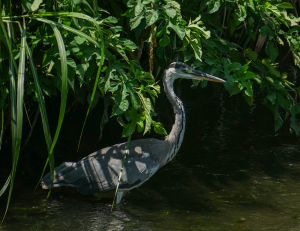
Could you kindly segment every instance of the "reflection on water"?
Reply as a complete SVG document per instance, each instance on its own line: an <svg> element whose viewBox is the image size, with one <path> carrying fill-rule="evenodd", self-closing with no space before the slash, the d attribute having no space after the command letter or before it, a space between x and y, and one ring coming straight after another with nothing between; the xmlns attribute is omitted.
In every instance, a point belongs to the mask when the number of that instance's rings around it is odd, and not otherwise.
<svg viewBox="0 0 300 231"><path fill-rule="evenodd" d="M82 196L72 189L62 188L53 190L50 199L46 199L47 192L39 188L32 193L34 186L38 179L38 173L32 171L32 155L27 158L25 150L22 157L27 167L20 170L8 215L2 228L3 231L18 230L73 230L223 230L241 230L254 231L261 230L296 231L300 229L300 153L296 138L284 131L278 134L273 133L272 115L258 99L251 109L238 97L229 98L226 92L218 88L211 87L201 90L189 90L189 85L184 85L178 94L183 100L187 113L187 126L185 139L179 153L175 159L157 172L148 182L127 194L122 205L111 212L111 199L99 200L98 196ZM78 160L79 156L70 150L73 144L69 139L78 139L70 131L70 127L79 122L70 119L65 125L69 133L60 137L61 141L57 147L58 159L62 161ZM161 119L168 129L172 126L166 100L162 96L157 106ZM40 143L37 142L27 149L38 152L33 161L38 161ZM87 135L87 140L96 138L92 134ZM2 199L0 206L4 208L5 203ZM112 133L111 140L116 135Z"/></svg>

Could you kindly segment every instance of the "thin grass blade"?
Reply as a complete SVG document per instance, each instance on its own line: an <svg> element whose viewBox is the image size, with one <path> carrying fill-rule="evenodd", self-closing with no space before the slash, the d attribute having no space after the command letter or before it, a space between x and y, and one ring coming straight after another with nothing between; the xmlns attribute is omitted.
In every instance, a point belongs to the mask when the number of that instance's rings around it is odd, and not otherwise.
<svg viewBox="0 0 300 231"><path fill-rule="evenodd" d="M31 19L33 19L52 25L58 27L60 27L73 33L85 38L86 39L98 47L101 48L101 46L95 39L88 35L78 30L63 24L58 23L51 20L46 19L42 18L38 18L34 17Z"/></svg>
<svg viewBox="0 0 300 231"><path fill-rule="evenodd" d="M8 45L10 44L10 38L5 28L5 26L3 22L1 14L0 15L0 25L1 31L0 29L1 39L2 37L3 42L8 49L9 53L10 56L13 57L12 46ZM15 71L16 73L17 71L17 66L14 59L12 61ZM4 36L4 40L3 39ZM5 40L5 43L4 41Z"/></svg>
<svg viewBox="0 0 300 231"><path fill-rule="evenodd" d="M8 22L7 25L7 32L4 25L2 19L1 14L0 17L0 22L2 31L6 39L7 43L7 47L8 47L10 52L9 61L9 69L10 89L11 109L11 124L12 144L12 155L14 158L15 154L15 150L16 130L16 110L17 106L16 99L16 85L15 80L14 61L12 52L12 43L11 30L11 26ZM1 189L2 195L7 188L11 178L11 173L10 176L7 180L5 184ZM9 199L7 203L7 209L9 205ZM2 221L3 223L4 218L4 216Z"/></svg>
<svg viewBox="0 0 300 231"><path fill-rule="evenodd" d="M2 108L1 113L1 125L0 140L0 152L1 150L2 145L4 130L4 111ZM1 193L0 195L1 197Z"/></svg>
<svg viewBox="0 0 300 231"><path fill-rule="evenodd" d="M6 215L9 206L12 193L14 180L16 172L20 149L21 147L22 132L23 118L24 88L25 70L25 50L26 34L26 30L25 19L23 19L23 29L21 41L20 55L19 62L18 75L17 92L13 91L14 97L17 95L16 109L11 113L16 113L15 121L12 121L12 125L13 137L13 152L13 162L10 183L9 192L7 204L5 212L3 218L2 223ZM15 88L15 81L12 74L11 79L11 89ZM11 71L13 68L13 64L10 60L10 66ZM8 28L9 34L10 32L10 28ZM10 41L10 46L12 45ZM14 57L10 57L11 59ZM10 38L11 40L11 33Z"/></svg>
<svg viewBox="0 0 300 231"><path fill-rule="evenodd" d="M31 70L34 80L35 87L38 99L39 107L42 121L45 139L46 140L48 155L49 155L52 144L52 140L50 131L48 119L46 110L44 98L42 92L38 78L38 75L35 66L32 56L32 53L27 43L25 44L26 48L27 55L31 68ZM36 187L37 187L43 175L45 170L48 163L48 159L47 162L41 175L41 177Z"/></svg>
<svg viewBox="0 0 300 231"><path fill-rule="evenodd" d="M116 188L114 197L113 202L111 208L111 212L113 209L113 207L115 203L115 201L119 187L120 181L121 181L122 173L124 166L125 162L128 152L130 142L131 138L131 135L129 135L128 138L126 145L125 154L122 162L122 166L119 174L118 183Z"/></svg>
<svg viewBox="0 0 300 231"><path fill-rule="evenodd" d="M67 98L68 90L68 84L67 86L68 81L67 62L66 52L64 43L60 32L56 26L50 24L54 32L56 38L59 51L59 53L61 61L61 79L62 83L61 88L61 102L59 116L57 128L54 136L53 140L45 167L47 167L46 166L49 160L51 175L52 175L52 179L54 179L54 159L53 150L57 141L61 128L65 113L66 107Z"/></svg>
<svg viewBox="0 0 300 231"><path fill-rule="evenodd" d="M80 19L86 20L94 24L99 34L100 39L101 43L101 53L100 64L98 68L97 74L93 90L91 97L89 106L84 122L79 141L78 148L79 150L79 147L81 140L86 121L90 111L92 103L94 99L95 94L98 84L102 67L104 60L104 41L102 32L98 22L89 16L81 13L73 12L45 12L47 13L43 13L35 14L35 17L39 17L43 16L45 17L50 16L69 17L82 18ZM51 26L53 27L52 23Z"/></svg>

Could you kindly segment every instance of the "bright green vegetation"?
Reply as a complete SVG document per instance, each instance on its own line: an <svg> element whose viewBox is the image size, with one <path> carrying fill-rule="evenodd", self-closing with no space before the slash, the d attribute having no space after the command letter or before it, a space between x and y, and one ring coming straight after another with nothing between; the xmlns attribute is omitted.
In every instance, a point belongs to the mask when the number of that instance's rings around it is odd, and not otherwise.
<svg viewBox="0 0 300 231"><path fill-rule="evenodd" d="M67 98L73 97L77 102L90 105L85 118L100 99L105 101L105 107L112 105L110 115L104 114L101 123L105 124L109 117L115 117L123 128L122 137L129 137L136 131L146 133L153 129L158 134L167 134L160 122L155 121L154 102L160 91L158 81L164 68L174 60L185 62L195 68L227 80L225 87L230 95L241 93L249 105L253 104L254 94L263 94L265 103L274 113L276 132L286 122L290 124L290 130L300 135L300 122L297 116L300 112L300 106L296 99L300 89L294 86L292 78L278 69L278 64L288 60L294 60L289 65L293 69L300 68L299 1L284 2L280 0L249 0L245 1L237 0L170 1L154 0L114 0L110 1L78 0L53 1L49 0L25 0L17 3L6 0L0 0L1 11L0 20L0 78L1 142L5 122L10 121L11 128L13 164L11 173L0 195L9 187L9 202L11 194L21 145L23 117L26 118L26 107L38 107L41 115L48 152L48 162L53 173L54 159L53 151L60 132L66 110ZM59 118L55 134L50 134L45 102L48 97L61 97ZM200 87L205 87L207 82L203 81Z"/></svg>

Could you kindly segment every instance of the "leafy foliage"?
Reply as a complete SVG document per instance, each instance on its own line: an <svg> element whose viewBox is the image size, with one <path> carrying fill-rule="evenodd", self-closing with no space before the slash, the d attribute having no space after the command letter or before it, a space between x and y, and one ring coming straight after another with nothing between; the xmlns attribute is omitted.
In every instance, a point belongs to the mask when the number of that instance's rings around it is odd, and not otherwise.
<svg viewBox="0 0 300 231"><path fill-rule="evenodd" d="M155 120L154 102L160 92L160 88L156 80L166 66L175 60L187 62L193 67L227 80L225 87L231 96L241 94L249 105L253 104L256 94L262 94L266 106L274 112L275 130L279 130L284 123L290 123L290 130L300 135L300 123L299 119L300 107L297 101L300 88L296 87L297 78L280 71L280 62L291 59L290 67L297 70L300 66L299 4L286 2L279 0L244 1L240 0L188 0L177 1L171 0L124 0L100 1L92 0L60 1L23 0L21 4L11 5L9 1L0 2L2 9L0 20L0 68L1 72L0 87L0 109L5 112L1 120L10 116L11 124L14 165L8 181L13 182L22 134L23 94L27 102L37 102L41 112L51 171L54 167L53 151L65 113L67 95L72 95L78 102L90 104L87 114L100 100L109 98L112 106L111 117L115 117L123 128L122 137L129 137L136 131L146 133L153 129L157 133L167 135L163 125ZM50 133L44 97L57 97L61 94L61 107L57 129L53 139ZM31 68L24 66L25 52ZM207 83L202 81L201 86L205 87Z"/></svg>

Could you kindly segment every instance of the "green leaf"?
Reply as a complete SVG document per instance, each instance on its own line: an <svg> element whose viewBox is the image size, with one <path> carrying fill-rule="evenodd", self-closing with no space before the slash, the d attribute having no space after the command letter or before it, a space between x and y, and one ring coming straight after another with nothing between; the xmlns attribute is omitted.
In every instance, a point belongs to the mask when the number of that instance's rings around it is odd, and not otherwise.
<svg viewBox="0 0 300 231"><path fill-rule="evenodd" d="M217 0L215 1L208 1L208 13L210 14L214 13L219 10L219 9L221 5L221 0Z"/></svg>
<svg viewBox="0 0 300 231"><path fill-rule="evenodd" d="M131 19L130 20L130 29L132 30L139 26L139 25L141 21L144 17L144 16L141 12L141 14Z"/></svg>
<svg viewBox="0 0 300 231"><path fill-rule="evenodd" d="M187 41L188 41L192 48L194 52L195 56L195 58L199 60L200 61L201 61L202 53L202 47L198 44L198 40L194 39L190 39L187 35L186 37Z"/></svg>
<svg viewBox="0 0 300 231"><path fill-rule="evenodd" d="M174 30L181 40L183 40L183 39L185 35L185 30L177 24L175 25L170 21L169 20L168 28L172 28Z"/></svg>
<svg viewBox="0 0 300 231"><path fill-rule="evenodd" d="M142 104L144 110L145 122L144 134L150 131L152 122L151 113L152 109L153 110L151 102L149 98L145 98L141 92L137 92L138 95Z"/></svg>
<svg viewBox="0 0 300 231"><path fill-rule="evenodd" d="M245 6L237 4L238 7L239 8L234 11L234 17L236 21L237 26L240 22L246 21L245 20L247 16L247 12Z"/></svg>
<svg viewBox="0 0 300 231"><path fill-rule="evenodd" d="M173 8L166 8L165 10L167 15L171 18L174 18L175 17L177 13L175 9Z"/></svg>
<svg viewBox="0 0 300 231"><path fill-rule="evenodd" d="M230 96L232 96L241 92L241 90L238 83L236 82L234 82L230 79L226 81L224 85L227 91L229 92Z"/></svg>
<svg viewBox="0 0 300 231"><path fill-rule="evenodd" d="M252 106L253 102L253 97L251 97L247 95L243 95L245 100L249 106Z"/></svg>
<svg viewBox="0 0 300 231"><path fill-rule="evenodd" d="M137 3L135 7L135 16L137 16L141 14L143 10L144 6L145 5L141 4L141 0L137 0Z"/></svg>
<svg viewBox="0 0 300 231"><path fill-rule="evenodd" d="M279 53L277 48L272 41L269 41L267 45L265 50L267 55L268 55L272 62L274 63Z"/></svg>
<svg viewBox="0 0 300 231"><path fill-rule="evenodd" d="M167 133L164 127L163 128L163 124L159 122L152 121L152 124L154 128L154 131L159 134L163 134L163 135L167 136Z"/></svg>
<svg viewBox="0 0 300 231"><path fill-rule="evenodd" d="M250 48L249 48L245 50L245 54L248 59L255 61L257 60L257 56L258 56L256 52L255 52Z"/></svg>
<svg viewBox="0 0 300 231"><path fill-rule="evenodd" d="M75 36L74 39L75 40L78 45L79 43L79 45L84 43L86 40L87 39L81 36Z"/></svg>
<svg viewBox="0 0 300 231"><path fill-rule="evenodd" d="M193 25L189 25L188 28L192 29L196 29L198 32L199 33L206 39L208 39L212 36L211 35L210 31L206 31L205 29L198 26L199 25L191 24Z"/></svg>
<svg viewBox="0 0 300 231"><path fill-rule="evenodd" d="M127 137L134 133L136 128L138 118L137 111L134 109L133 108L130 112L131 123L130 124L126 124L124 128L122 133L122 137Z"/></svg>
<svg viewBox="0 0 300 231"><path fill-rule="evenodd" d="M226 75L227 73L227 76L230 72L239 70L243 67L240 63L236 62L235 62L228 64L224 66L224 71Z"/></svg>
<svg viewBox="0 0 300 231"><path fill-rule="evenodd" d="M177 14L181 14L181 8L179 3L175 1L165 1L168 2L168 5L176 10Z"/></svg>
<svg viewBox="0 0 300 231"><path fill-rule="evenodd" d="M170 39L167 35L166 32L161 39L160 38L159 43L160 47L162 47L166 46L170 43Z"/></svg>
<svg viewBox="0 0 300 231"><path fill-rule="evenodd" d="M126 48L131 51L135 51L134 50L139 48L135 43L128 39L123 39L119 41L123 41L122 42L125 47Z"/></svg>
<svg viewBox="0 0 300 231"><path fill-rule="evenodd" d="M278 8L287 9L294 9L294 7L289 3L287 2L283 2L278 5L277 6Z"/></svg>
<svg viewBox="0 0 300 231"><path fill-rule="evenodd" d="M104 23L113 24L114 24L118 23L118 19L116 17L110 16L104 19L103 20Z"/></svg>
<svg viewBox="0 0 300 231"><path fill-rule="evenodd" d="M262 63L266 68L270 74L274 75L276 77L280 77L280 72L276 70L276 69L273 63L270 63L272 62L268 59L264 59L263 58Z"/></svg>
<svg viewBox="0 0 300 231"><path fill-rule="evenodd" d="M131 99L131 102L134 108L137 109L138 109L140 104L139 99L136 95L134 90L133 89L132 84L129 82L127 82L126 85L128 91Z"/></svg>
<svg viewBox="0 0 300 231"><path fill-rule="evenodd" d="M137 124L137 130L138 132L142 132L144 129L144 123L145 117L141 114L138 115Z"/></svg>
<svg viewBox="0 0 300 231"><path fill-rule="evenodd" d="M80 88L83 85L85 74L90 65L89 66L89 62L87 62L85 63L77 64L76 69L76 73L78 76L79 84L80 82Z"/></svg>
<svg viewBox="0 0 300 231"><path fill-rule="evenodd" d="M146 27L150 26L157 21L159 17L158 12L158 11L152 9L152 10L147 13L146 18Z"/></svg>
<svg viewBox="0 0 300 231"><path fill-rule="evenodd" d="M273 92L267 95L266 97L274 106L276 102L276 93L274 90Z"/></svg>
<svg viewBox="0 0 300 231"><path fill-rule="evenodd" d="M127 90L125 85L123 85L123 87L122 94L118 94L115 98L115 102L113 106L113 115L119 115L123 113L128 109L129 105L129 103L127 99L127 94L128 96Z"/></svg>
<svg viewBox="0 0 300 231"><path fill-rule="evenodd" d="M43 1L44 0L34 0L34 1L31 6L31 11L36 11L38 9L40 5Z"/></svg>
<svg viewBox="0 0 300 231"><path fill-rule="evenodd" d="M283 121L280 115L279 116L277 112L277 115L275 117L275 131L277 131L282 127L283 123Z"/></svg>

